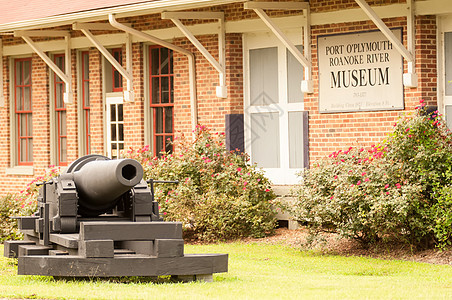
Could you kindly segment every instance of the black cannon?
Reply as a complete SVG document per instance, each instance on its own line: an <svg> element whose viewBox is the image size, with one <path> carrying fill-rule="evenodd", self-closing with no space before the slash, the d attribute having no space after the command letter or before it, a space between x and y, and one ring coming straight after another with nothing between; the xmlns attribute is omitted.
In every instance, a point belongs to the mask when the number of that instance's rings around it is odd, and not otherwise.
<svg viewBox="0 0 452 300"><path fill-rule="evenodd" d="M199 279L210 280L213 273L227 272L228 260L227 254L184 255L182 233L182 224L178 222L164 222L160 216L158 203L154 200L152 180L150 189L147 182L143 180L143 168L137 161L130 159L111 160L102 155L87 155L71 163L61 175L41 185L38 198L38 211L31 217L17 217L19 228L24 235L24 241L6 241L4 247L4 255L8 257L18 257L18 275L39 275L77 277L150 276L171 275L188 280Z"/></svg>

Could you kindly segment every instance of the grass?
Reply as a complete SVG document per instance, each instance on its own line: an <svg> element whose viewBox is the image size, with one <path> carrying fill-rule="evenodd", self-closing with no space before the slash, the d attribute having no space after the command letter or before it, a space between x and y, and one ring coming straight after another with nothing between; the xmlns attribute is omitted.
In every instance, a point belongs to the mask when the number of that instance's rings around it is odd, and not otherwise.
<svg viewBox="0 0 452 300"><path fill-rule="evenodd" d="M31 276L15 276L17 271L13 259L0 258L0 297L15 298L64 299L298 299L452 299L452 267L448 266L401 261L391 261L357 257L345 257L319 254L314 252L304 252L284 246L259 244L232 243L209 245L185 245L186 253L229 253L229 273L215 274L213 283L196 282L188 283L173 283L163 280L159 282L141 281L137 279L125 283L109 280L85 280L79 281L55 280L51 277Z"/></svg>

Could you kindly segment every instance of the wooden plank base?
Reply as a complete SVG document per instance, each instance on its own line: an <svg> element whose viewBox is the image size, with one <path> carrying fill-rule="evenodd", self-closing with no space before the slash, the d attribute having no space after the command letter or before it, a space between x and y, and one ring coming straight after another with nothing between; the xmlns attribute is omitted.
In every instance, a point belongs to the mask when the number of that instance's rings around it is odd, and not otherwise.
<svg viewBox="0 0 452 300"><path fill-rule="evenodd" d="M184 275L206 275L228 271L228 254L187 254L181 257L162 258L156 257L147 257L138 254L136 255L118 255L113 258L83 258L79 256L72 256L68 255L60 256L25 256L19 257L18 266L18 275L35 275L69 277L105 277L128 276L154 276L171 275L175 276Z"/></svg>
<svg viewBox="0 0 452 300"><path fill-rule="evenodd" d="M13 258L17 258L19 254L19 246L24 245L35 245L35 242L31 241L14 240L4 241L4 256L6 257Z"/></svg>

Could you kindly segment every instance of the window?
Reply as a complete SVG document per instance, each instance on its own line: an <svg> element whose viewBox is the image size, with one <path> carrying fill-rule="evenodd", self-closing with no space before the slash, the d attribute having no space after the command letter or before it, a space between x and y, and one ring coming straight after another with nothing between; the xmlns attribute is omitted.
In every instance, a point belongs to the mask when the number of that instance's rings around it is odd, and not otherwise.
<svg viewBox="0 0 452 300"><path fill-rule="evenodd" d="M81 112L82 126L81 139L82 145L81 144L83 156L91 153L91 143L90 120L90 96L89 89L90 91L89 76L89 51L85 51L81 53L81 102L82 108Z"/></svg>
<svg viewBox="0 0 452 300"><path fill-rule="evenodd" d="M113 159L119 158L122 150L124 150L124 111L123 96L117 97L112 96L106 98L106 106L107 138L107 156Z"/></svg>
<svg viewBox="0 0 452 300"><path fill-rule="evenodd" d="M55 73L53 73L53 96L55 116L55 128L56 146L55 144L57 150L56 155L56 164L59 166L67 166L67 111L66 106L63 100L64 98L65 84L61 78ZM54 63L65 73L65 54L59 54L54 56Z"/></svg>
<svg viewBox="0 0 452 300"><path fill-rule="evenodd" d="M31 58L26 58L22 59L14 59L14 101L15 123L15 131L16 152L16 161L17 165L23 165L25 166L33 164L33 137L32 114L32 99L31 62L32 62Z"/></svg>
<svg viewBox="0 0 452 300"><path fill-rule="evenodd" d="M282 43L275 38L266 34L247 34L245 40L245 80L246 86L244 119L245 123L245 148L250 155L251 161L264 169L268 177L276 184L292 184L297 183L296 173L307 165L307 114L304 110L303 97L300 86L303 74L303 69L301 65ZM294 32L293 34L289 33L291 40L301 42L299 34ZM301 46L296 47L301 50Z"/></svg>
<svg viewBox="0 0 452 300"><path fill-rule="evenodd" d="M114 67L112 71L113 81L113 92L122 92L123 90L123 81L122 76ZM115 59L122 65L122 49L120 48L114 48L116 49L112 49L112 54Z"/></svg>
<svg viewBox="0 0 452 300"><path fill-rule="evenodd" d="M149 70L150 104L152 125L152 138L154 154L158 155L161 152L173 152L173 147L172 143L174 135L174 126L173 122L174 114L173 77L173 51L166 48L153 46L149 48Z"/></svg>

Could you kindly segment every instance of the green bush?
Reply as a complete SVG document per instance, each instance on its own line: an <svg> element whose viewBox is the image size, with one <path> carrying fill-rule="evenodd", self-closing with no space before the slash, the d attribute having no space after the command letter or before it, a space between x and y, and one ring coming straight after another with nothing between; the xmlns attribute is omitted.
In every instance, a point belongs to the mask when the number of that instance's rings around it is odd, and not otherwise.
<svg viewBox="0 0 452 300"><path fill-rule="evenodd" d="M124 156L136 159L142 163L145 173L145 179L166 180L180 180L179 184L156 184L155 196L160 206L166 220L183 222L184 236L206 241L231 239L246 236L260 237L264 236L272 231L276 222L272 208L271 203L275 196L270 186L270 182L264 177L263 172L248 164L249 159L246 155L227 151L224 144L224 134L212 133L204 126L198 126L197 131L192 141L183 136L175 141L176 154L161 153L161 157L153 157L148 146L136 151L131 149Z"/></svg>
<svg viewBox="0 0 452 300"><path fill-rule="evenodd" d="M339 233L343 236L355 238L365 243L371 243L382 239L402 241L417 246L430 246L433 242L441 246L448 242L452 233L452 202L450 194L450 187L452 159L452 137L443 120L437 113L427 116L422 103L414 115L405 116L395 124L393 132L378 145L367 149L352 147L345 151L334 152L327 158L314 164L312 168L301 173L302 181L296 192L298 199L291 212L300 220L306 221L314 234L325 230Z"/></svg>
<svg viewBox="0 0 452 300"><path fill-rule="evenodd" d="M16 216L31 216L37 209L37 199L39 187L36 185L41 182L46 181L58 175L60 171L59 168L55 168L54 166L50 166L50 169L46 171L44 175L36 178L29 183L25 189L16 194L8 194L0 198L0 241L15 239L20 239L24 236L18 231L17 222L14 218Z"/></svg>

